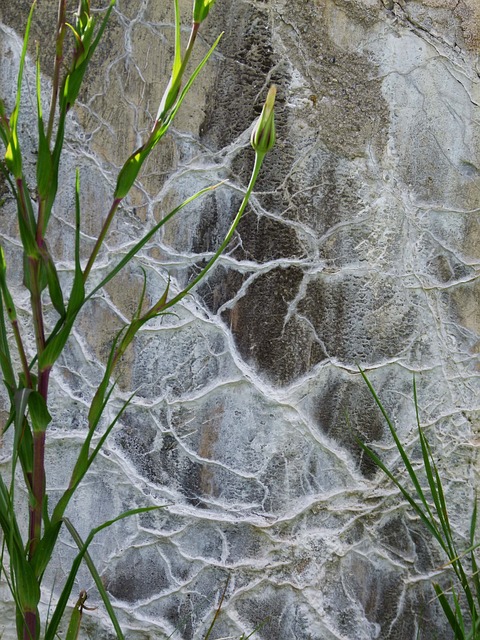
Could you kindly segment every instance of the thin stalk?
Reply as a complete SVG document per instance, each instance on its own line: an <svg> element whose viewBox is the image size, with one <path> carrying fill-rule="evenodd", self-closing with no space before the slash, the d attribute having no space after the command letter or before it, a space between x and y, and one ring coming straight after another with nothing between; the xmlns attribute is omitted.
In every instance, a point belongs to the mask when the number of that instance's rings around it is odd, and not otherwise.
<svg viewBox="0 0 480 640"><path fill-rule="evenodd" d="M96 258L110 226L118 207L122 200L121 198L116 198L113 202L109 212L98 237L89 259L87 264L83 273L83 279L84 283L85 283L92 268Z"/></svg>
<svg viewBox="0 0 480 640"><path fill-rule="evenodd" d="M192 25L188 43L186 48L185 55L183 59L180 73L183 74L186 67L190 58L200 26L201 23L197 22L193 22Z"/></svg>
<svg viewBox="0 0 480 640"><path fill-rule="evenodd" d="M52 92L48 125L47 132L47 140L49 145L50 145L52 134L60 81L60 76L63 57L63 44L66 28L66 0L59 0L56 46L56 52L53 75Z"/></svg>
<svg viewBox="0 0 480 640"><path fill-rule="evenodd" d="M45 431L34 432L33 439L34 454L33 457L33 468L32 489L34 504L31 511L31 515L29 531L29 557L31 560L34 556L41 536L42 510L45 491L45 472L44 467L45 445Z"/></svg>
<svg viewBox="0 0 480 640"><path fill-rule="evenodd" d="M191 56L196 39L201 23L197 22L192 22L192 25L188 42L184 57L183 57L180 68L177 75L181 79ZM160 112L159 112L154 122L151 133L153 134L162 126L163 120L159 119ZM179 82L178 88L178 92L180 92L181 83Z"/></svg>
<svg viewBox="0 0 480 640"><path fill-rule="evenodd" d="M30 560L34 557L41 535L43 505L46 485L45 476L45 431L34 431L33 438L33 463L32 484L33 503L30 509L28 552ZM28 258L31 281L31 302L38 356L42 353L45 347L45 335L40 283L40 262L35 258ZM47 403L50 368L39 372L38 391Z"/></svg>
<svg viewBox="0 0 480 640"><path fill-rule="evenodd" d="M198 275L178 294L167 303L162 305L162 307L157 309L158 303L149 310L146 315L154 314L171 307L184 298L204 277L227 247L244 212L248 203L258 177L266 153L262 153L256 152L254 165L251 177L246 191L240 207L224 240L219 248Z"/></svg>

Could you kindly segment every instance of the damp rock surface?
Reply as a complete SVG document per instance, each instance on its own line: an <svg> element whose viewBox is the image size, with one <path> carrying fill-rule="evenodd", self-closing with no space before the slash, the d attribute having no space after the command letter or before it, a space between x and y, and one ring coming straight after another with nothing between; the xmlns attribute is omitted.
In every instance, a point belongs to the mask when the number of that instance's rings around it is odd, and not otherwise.
<svg viewBox="0 0 480 640"><path fill-rule="evenodd" d="M450 638L430 585L430 573L444 559L387 481L363 455L357 438L377 444L386 463L401 468L383 419L357 369L364 367L405 442L416 451L412 380L415 373L420 410L452 499L455 527L466 533L479 465L473 447L479 428L479 381L480 147L479 10L477 0L218 0L202 28L195 63L222 30L221 44L119 212L92 276L96 282L149 229L190 194L224 179L225 184L176 216L145 247L127 270L90 301L52 375L50 432L47 450L48 480L53 502L67 482L85 431L88 405L101 378L114 334L134 313L146 274L145 306L161 298L169 280L172 294L187 284L221 243L241 202L254 161L248 140L270 83L277 84L277 145L267 157L247 212L219 264L174 312L145 326L118 367L118 386L111 399L110 420L132 392L136 393L81 487L69 514L84 538L91 528L127 509L149 504L163 508L122 522L97 537L91 551L129 639L204 638L225 588L222 611L211 639L249 635L264 640L404 640ZM170 67L174 41L173 6L168 0L117 0L110 24L68 124L60 188L48 240L64 281L70 283L74 267L74 175L79 167L82 187L82 260L88 256L109 207L118 168L149 131ZM23 30L31 2L0 3L0 94L12 110ZM28 332L28 297L21 286L14 203L5 197L0 229L22 323ZM40 3L34 15L32 41L39 40L47 105L55 14L52 3ZM110 638L112 631L88 570L81 568L75 589L87 589L97 610L87 616L82 638ZM34 100L24 97L20 125L28 180L35 176ZM65 534L45 583L44 606L66 575L74 550ZM0 635L7 640L15 638L7 592L0 591ZM34 85L33 59L28 60L26 95ZM192 3L180 1L183 23L188 24Z"/></svg>

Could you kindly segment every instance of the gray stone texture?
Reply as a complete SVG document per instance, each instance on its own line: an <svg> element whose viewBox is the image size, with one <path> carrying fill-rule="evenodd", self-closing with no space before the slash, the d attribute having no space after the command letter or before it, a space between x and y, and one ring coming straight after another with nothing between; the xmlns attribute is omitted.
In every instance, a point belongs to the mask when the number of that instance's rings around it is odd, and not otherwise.
<svg viewBox="0 0 480 640"><path fill-rule="evenodd" d="M480 6L476 0L218 0L201 32L196 61L220 31L225 31L217 53L181 109L173 129L154 154L114 224L92 279L98 279L144 232L182 200L207 184L227 179L226 185L179 214L142 252L136 261L87 306L52 377L52 422L48 439L48 484L54 497L68 481L69 470L84 433L86 414L115 330L132 316L146 270L148 301L158 300L170 274L173 292L185 284L222 240L241 200L253 161L248 136L271 82L278 86L276 147L268 156L249 208L220 264L174 314L146 325L119 367L119 384L109 415L136 389L135 397L79 491L69 513L82 534L125 509L148 504L167 505L162 510L124 521L99 536L91 549L129 639L204 638L226 581L230 577L214 638L237 638L263 624L253 637L264 640L429 640L450 638L429 583L443 559L389 482L363 457L356 438L375 443L387 463L402 469L394 447L357 367L365 367L404 439L416 450L411 380L416 373L421 414L447 485L454 526L465 533L478 475L479 392L480 128ZM170 0L119 0L69 125L59 196L48 240L66 284L73 278L74 167L81 168L84 256L88 255L109 205L118 168L149 129L163 91L172 56L173 10ZM11 109L29 0L0 0L0 92ZM47 100L56 2L47 0L35 12L33 40L39 40ZM76 589L86 588L98 609L87 615L82 638L112 638L109 623L87 570L82 568ZM13 280L21 265L12 202L6 197L0 228ZM48 577L44 606L61 583L75 549L66 534ZM25 95L21 127L29 175L34 175L33 101ZM4 590L0 628L5 640L13 638L13 620ZM17 278L17 300L25 331L29 332L28 299ZM188 26L191 2L181 0L184 23ZM4 464L8 457L7 439L0 454ZM32 60L26 78L33 89Z"/></svg>

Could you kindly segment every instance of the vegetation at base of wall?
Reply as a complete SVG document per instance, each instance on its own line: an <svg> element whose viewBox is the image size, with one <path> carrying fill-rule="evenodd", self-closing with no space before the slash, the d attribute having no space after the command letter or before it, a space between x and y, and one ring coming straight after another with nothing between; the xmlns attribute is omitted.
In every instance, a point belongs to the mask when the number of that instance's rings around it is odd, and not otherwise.
<svg viewBox="0 0 480 640"><path fill-rule="evenodd" d="M181 290L173 293L169 282L160 298L144 312L145 282L132 320L114 336L103 376L91 403L83 441L72 469L69 483L57 501L50 495L44 460L50 425L55 424L48 396L50 376L69 339L80 312L97 292L115 277L166 223L187 206L219 186L215 185L202 189L177 206L151 228L99 283L92 285L90 277L119 207L131 190L145 162L167 132L193 83L213 53L219 41L219 36L201 62L190 72L188 63L202 22L206 19L215 0L194 0L190 35L186 49L182 49L179 4L174 0L175 20L175 42L172 71L149 134L144 141L125 161L118 174L115 188L98 237L85 263L81 261L82 192L78 170L75 187L75 227L74 276L70 291L61 285L55 260L47 244L49 227L55 224L54 212L68 115L77 100L87 69L107 26L116 1L111 0L103 18L98 19L88 0L80 0L77 12L69 22L66 0L59 0L51 98L48 112L44 115L42 108L42 76L37 52L36 75L36 93L38 146L35 183L31 184L25 175L23 144L18 126L29 35L35 14L35 1L29 14L19 68L15 105L10 113L0 96L0 140L5 150L0 166L0 185L7 185L16 202L18 237L23 253L23 282L29 296L35 344L26 343L26 332L17 314L5 252L0 245L0 365L9 403L9 416L1 431L13 430L13 446L8 477L0 475L0 575L7 583L15 603L18 640L54 640L67 611L78 570L83 561L87 564L118 638L123 635L108 594L88 552L89 546L99 532L125 518L161 507L152 504L129 510L92 529L86 539L81 539L74 522L65 516L68 505L111 431L129 404L128 400L109 424L105 424L105 410L115 388L114 369L141 328L149 321L166 313L186 296L214 265L227 246L245 210L265 157L275 142L274 106L276 89L271 86L261 115L253 130L251 142L255 155L253 170L241 204L223 241L196 277ZM78 549L59 594L53 598L48 619L42 621L39 605L44 577L63 527L70 533ZM87 594L81 593L72 611L66 634L67 640L77 639ZM22 535L22 494L28 497L28 535ZM46 317L53 306L57 321L50 327ZM24 492L19 491L18 482L23 482Z"/></svg>
<svg viewBox="0 0 480 640"><path fill-rule="evenodd" d="M475 554L480 544L477 540L477 496L475 495L471 511L470 526L465 537L468 541L468 548L460 547L449 517L448 504L441 476L428 440L421 425L416 383L414 378L413 387L413 398L418 436L421 449L421 467L420 471L402 444L392 420L364 371L360 368L360 372L385 420L410 482L409 487L390 470L373 449L360 440L357 441L365 453L395 485L412 510L439 546L444 554L446 562L442 568L447 571L450 578L450 586L445 590L439 583L433 582L433 589L456 640L480 640L480 578L477 560Z"/></svg>

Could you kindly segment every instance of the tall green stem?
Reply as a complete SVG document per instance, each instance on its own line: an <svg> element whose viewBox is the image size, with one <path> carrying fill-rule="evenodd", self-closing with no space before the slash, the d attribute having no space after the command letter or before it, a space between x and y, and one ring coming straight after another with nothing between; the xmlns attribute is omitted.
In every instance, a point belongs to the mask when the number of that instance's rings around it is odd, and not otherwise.
<svg viewBox="0 0 480 640"><path fill-rule="evenodd" d="M266 153L256 152L254 165L249 183L240 207L224 240L219 248L198 275L178 294L160 309L156 312L162 311L173 306L181 300L203 279L206 274L216 262L220 256L224 251L229 243L238 225L248 203L258 177ZM155 313L155 305L147 314Z"/></svg>
<svg viewBox="0 0 480 640"><path fill-rule="evenodd" d="M47 132L47 140L49 144L51 140L56 109L57 101L60 79L61 67L63 59L63 44L66 26L66 0L59 0L57 31L56 44L56 53L54 67L52 87L52 92L49 117Z"/></svg>
<svg viewBox="0 0 480 640"><path fill-rule="evenodd" d="M86 281L105 238L112 221L120 203L122 199L117 197L113 202L109 212L98 237L89 259L87 264L83 273L83 279L85 283Z"/></svg>

